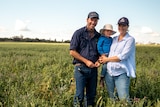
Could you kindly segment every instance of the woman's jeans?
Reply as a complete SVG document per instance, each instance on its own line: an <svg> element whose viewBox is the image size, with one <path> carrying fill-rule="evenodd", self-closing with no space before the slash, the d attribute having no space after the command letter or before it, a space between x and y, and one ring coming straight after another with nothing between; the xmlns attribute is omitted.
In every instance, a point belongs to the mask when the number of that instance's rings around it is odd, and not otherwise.
<svg viewBox="0 0 160 107"><path fill-rule="evenodd" d="M74 97L74 105L80 105L80 107L82 107L84 98L85 96L86 102L85 100L85 105L92 105L93 107L94 103L94 100L96 95L97 79L97 68L88 68L87 66L83 65L78 65L80 66L75 66L74 73L75 78L76 82L76 93ZM84 97L84 93L86 94Z"/></svg>
<svg viewBox="0 0 160 107"><path fill-rule="evenodd" d="M110 76L108 72L106 72L105 76L105 80L107 88L110 98L115 100L117 97L121 100L127 100L129 103L129 93L130 79L127 75L128 74L124 73L118 76ZM115 88L116 88L118 96L115 95Z"/></svg>

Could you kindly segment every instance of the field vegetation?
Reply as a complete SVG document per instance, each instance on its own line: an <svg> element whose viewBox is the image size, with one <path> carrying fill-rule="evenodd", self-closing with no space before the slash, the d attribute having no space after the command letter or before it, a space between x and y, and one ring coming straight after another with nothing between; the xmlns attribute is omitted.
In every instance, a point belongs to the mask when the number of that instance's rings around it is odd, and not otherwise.
<svg viewBox="0 0 160 107"><path fill-rule="evenodd" d="M0 106L3 107L72 107L72 103L74 94L74 86L72 58L69 54L69 44L65 43L61 44L53 43L40 43L8 42L0 42ZM160 46L151 46L143 45L145 46L136 45L136 65L137 79L131 79L130 95L132 103L130 106L133 107L160 107L160 54L159 56L160 50ZM109 100L108 95L106 89L101 89L98 84L97 90L96 103L96 107L119 107L128 106L121 102L114 103Z"/></svg>

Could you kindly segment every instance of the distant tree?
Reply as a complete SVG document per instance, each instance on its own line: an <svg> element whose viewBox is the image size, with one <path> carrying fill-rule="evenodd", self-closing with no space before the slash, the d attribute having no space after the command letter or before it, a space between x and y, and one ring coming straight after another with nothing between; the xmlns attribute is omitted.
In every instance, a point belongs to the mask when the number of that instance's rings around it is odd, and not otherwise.
<svg viewBox="0 0 160 107"><path fill-rule="evenodd" d="M22 39L18 36L14 36L12 37L13 41L20 41Z"/></svg>
<svg viewBox="0 0 160 107"><path fill-rule="evenodd" d="M65 40L64 43L70 43L70 40Z"/></svg>
<svg viewBox="0 0 160 107"><path fill-rule="evenodd" d="M57 42L57 40L55 38L53 42Z"/></svg>
<svg viewBox="0 0 160 107"><path fill-rule="evenodd" d="M70 40L65 40L65 42L62 38L62 41L57 41L56 39L52 40L50 39L48 40L36 38L35 39L29 38L24 38L23 35L19 35L21 36L14 36L11 38L0 38L0 41L8 41L21 42L41 42L54 43L70 43Z"/></svg>

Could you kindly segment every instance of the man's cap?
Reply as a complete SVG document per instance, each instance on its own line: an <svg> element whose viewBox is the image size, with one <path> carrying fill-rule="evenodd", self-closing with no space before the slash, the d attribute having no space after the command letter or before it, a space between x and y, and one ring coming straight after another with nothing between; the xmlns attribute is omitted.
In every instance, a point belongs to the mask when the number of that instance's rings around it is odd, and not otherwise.
<svg viewBox="0 0 160 107"><path fill-rule="evenodd" d="M125 25L129 26L129 20L125 17L123 17L118 20L118 25Z"/></svg>
<svg viewBox="0 0 160 107"><path fill-rule="evenodd" d="M99 14L98 13L93 11L94 12L90 12L88 15L88 18L95 18L99 19Z"/></svg>

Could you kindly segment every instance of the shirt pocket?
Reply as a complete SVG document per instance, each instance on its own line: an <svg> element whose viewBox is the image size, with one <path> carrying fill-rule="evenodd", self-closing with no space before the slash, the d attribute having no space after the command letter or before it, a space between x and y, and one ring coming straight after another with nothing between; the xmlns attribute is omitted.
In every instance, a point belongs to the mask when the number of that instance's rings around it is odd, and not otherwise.
<svg viewBox="0 0 160 107"><path fill-rule="evenodd" d="M119 54L120 52L121 54L125 46L126 42L124 41L122 41L118 43L115 49L115 53Z"/></svg>
<svg viewBox="0 0 160 107"><path fill-rule="evenodd" d="M80 40L80 48L82 49L87 47L88 41L85 37L81 37Z"/></svg>

